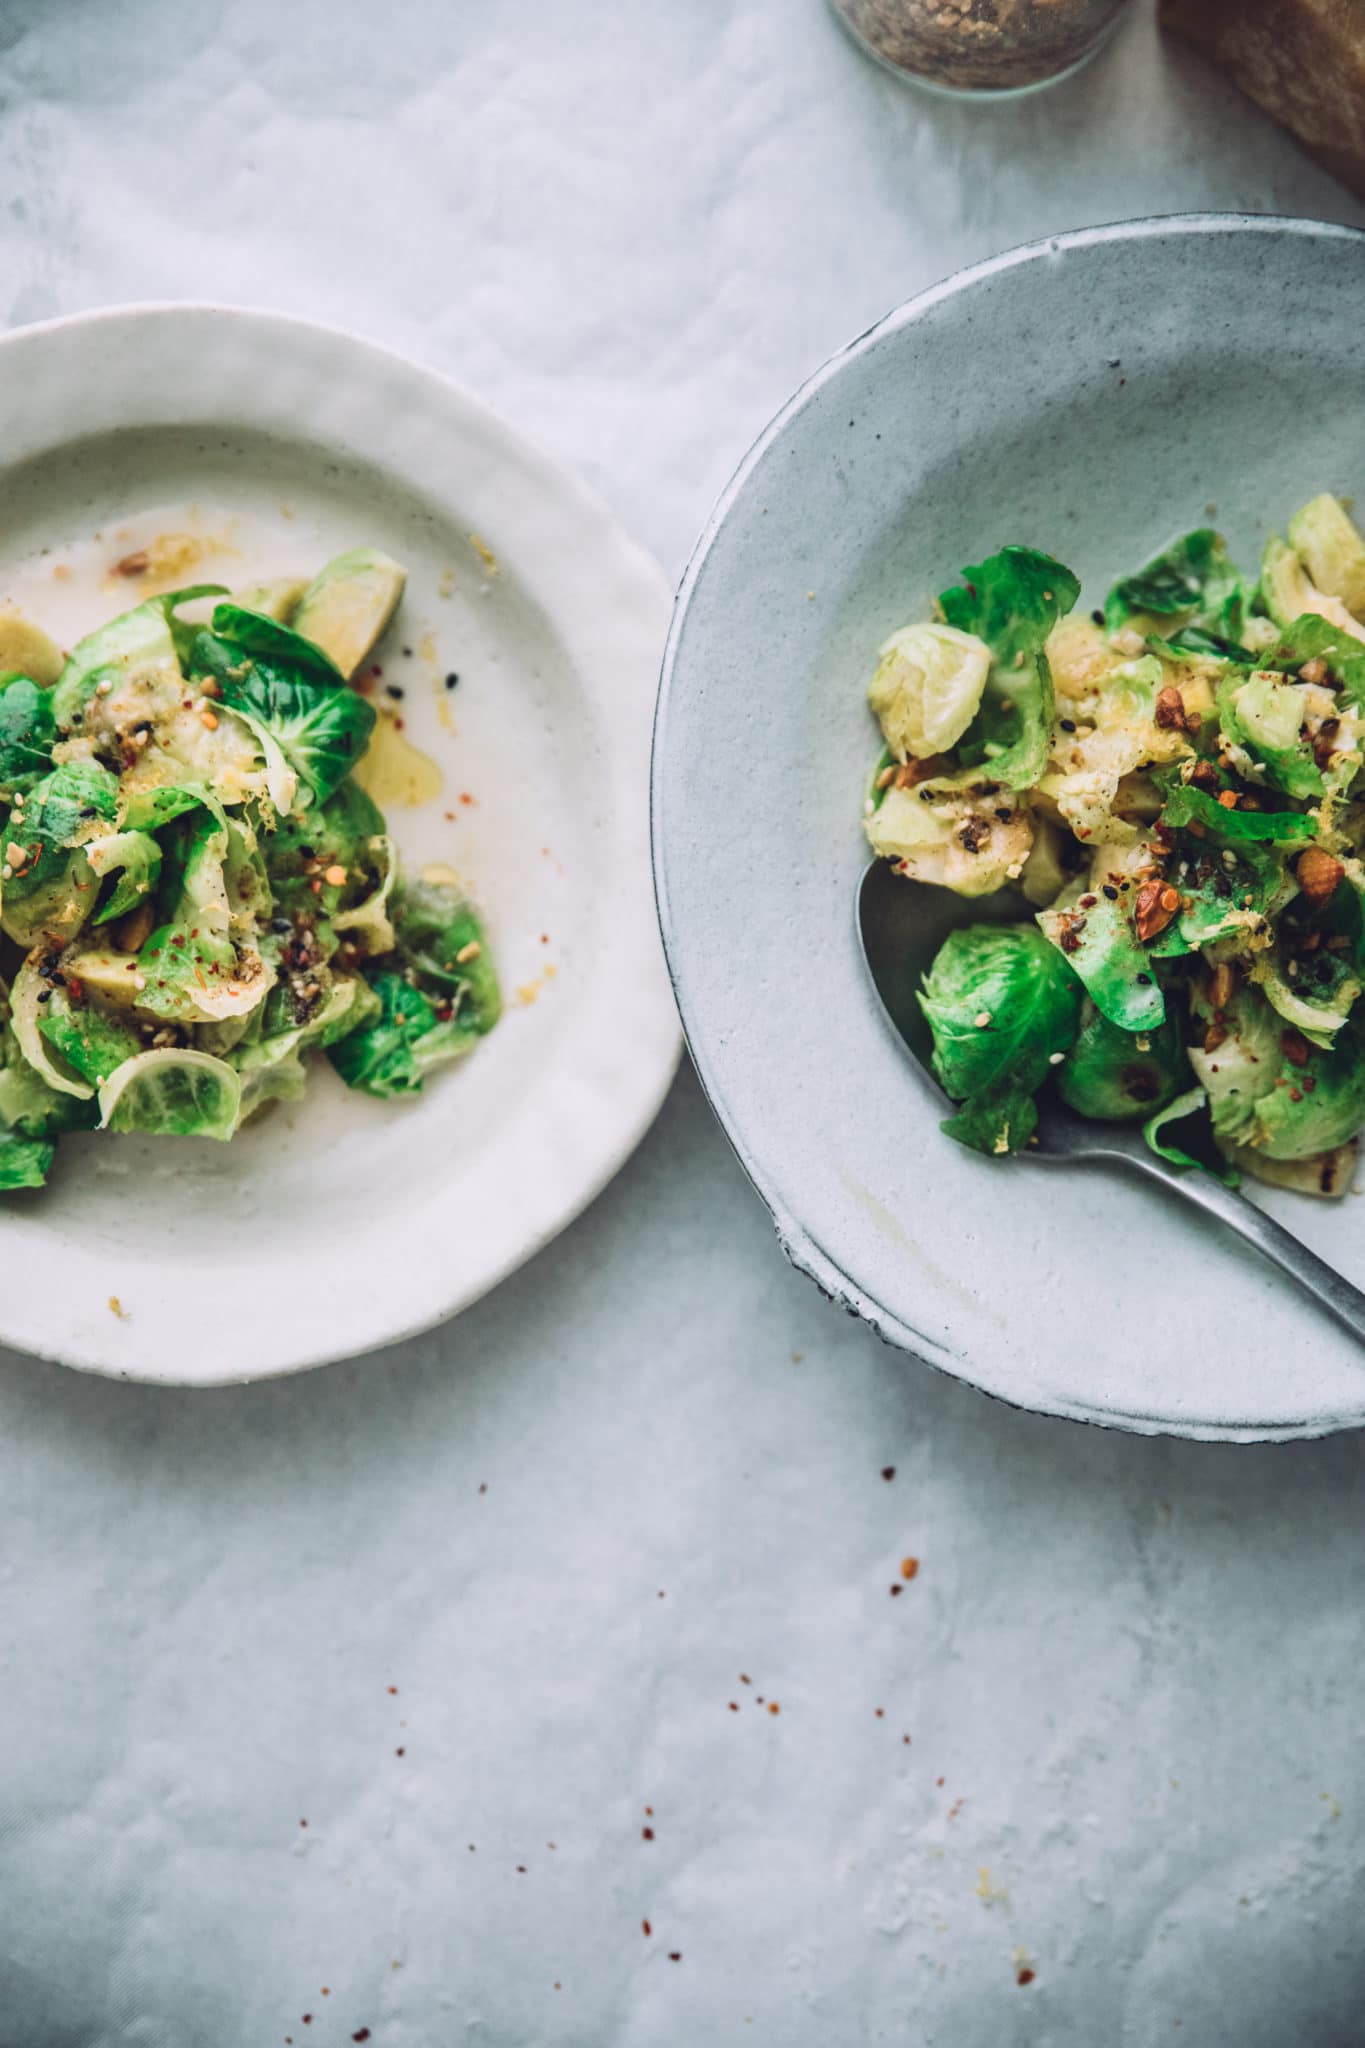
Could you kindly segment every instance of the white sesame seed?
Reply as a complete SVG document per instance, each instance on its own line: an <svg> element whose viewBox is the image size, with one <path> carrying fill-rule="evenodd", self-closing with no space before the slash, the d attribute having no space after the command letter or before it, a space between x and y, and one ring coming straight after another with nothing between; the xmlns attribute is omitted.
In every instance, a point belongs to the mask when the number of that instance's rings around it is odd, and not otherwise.
<svg viewBox="0 0 1365 2048"><path fill-rule="evenodd" d="M1060 1065L1064 1060L1065 1056L1063 1052L1058 1051L1049 1055L1049 1064L1053 1066Z"/></svg>
<svg viewBox="0 0 1365 2048"><path fill-rule="evenodd" d="M974 1021L976 1028L983 1029L989 1027L992 1021L992 1014L988 1011L984 1010L976 1014Z"/></svg>

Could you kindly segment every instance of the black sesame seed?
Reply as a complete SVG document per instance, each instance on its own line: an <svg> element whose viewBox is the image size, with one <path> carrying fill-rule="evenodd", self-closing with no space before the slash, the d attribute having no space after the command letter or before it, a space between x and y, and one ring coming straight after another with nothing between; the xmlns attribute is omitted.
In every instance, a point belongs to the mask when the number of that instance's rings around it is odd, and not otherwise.
<svg viewBox="0 0 1365 2048"><path fill-rule="evenodd" d="M1060 729L1069 733L1074 733L1076 729L1075 722L1069 719L1062 718L1059 722Z"/></svg>
<svg viewBox="0 0 1365 2048"><path fill-rule="evenodd" d="M1104 613L1097 608L1092 611L1091 616L1092 622L1098 626L1103 626L1104 620Z"/></svg>
<svg viewBox="0 0 1365 2048"><path fill-rule="evenodd" d="M1138 983L1145 985L1150 985L1152 980L1151 975L1143 971L1139 971L1135 978Z"/></svg>
<svg viewBox="0 0 1365 2048"><path fill-rule="evenodd" d="M1112 901L1117 900L1119 892L1117 888L1112 885L1106 884L1102 886L1102 892L1106 898Z"/></svg>
<svg viewBox="0 0 1365 2048"><path fill-rule="evenodd" d="M386 686L386 693L390 698L397 699L402 699L404 695L404 691L403 687L391 684Z"/></svg>
<svg viewBox="0 0 1365 2048"><path fill-rule="evenodd" d="M459 675L455 672L449 672L445 678L445 686L447 690L454 690L458 685L460 680Z"/></svg>
<svg viewBox="0 0 1365 2048"><path fill-rule="evenodd" d="M291 920L281 915L271 918L270 927L275 933L288 934L292 929Z"/></svg>

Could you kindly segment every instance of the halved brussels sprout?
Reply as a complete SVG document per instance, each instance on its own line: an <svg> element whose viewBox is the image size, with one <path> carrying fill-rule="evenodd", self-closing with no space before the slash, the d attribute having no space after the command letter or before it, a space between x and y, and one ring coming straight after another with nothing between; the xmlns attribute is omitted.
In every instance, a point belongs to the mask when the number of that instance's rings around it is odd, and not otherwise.
<svg viewBox="0 0 1365 2048"><path fill-rule="evenodd" d="M1308 573L1320 591L1339 600L1356 616L1365 610L1365 540L1339 500L1331 493L1322 493L1299 510L1289 522L1288 541L1304 562Z"/></svg>
<svg viewBox="0 0 1365 2048"><path fill-rule="evenodd" d="M951 748L968 728L979 707L991 666L991 649L975 635L943 624L911 625L890 636L880 649L881 661L868 690L869 705L878 718L891 753L898 762L935 755Z"/></svg>
<svg viewBox="0 0 1365 2048"><path fill-rule="evenodd" d="M359 548L343 553L326 564L306 590L292 620L293 628L324 649L345 677L354 676L387 627L402 596L407 574L400 564L378 550Z"/></svg>
<svg viewBox="0 0 1365 2048"><path fill-rule="evenodd" d="M1188 1086L1190 1076L1180 1032L1171 1015L1149 1032L1131 1032L1114 1025L1087 999L1076 1040L1055 1074L1057 1088L1064 1101L1079 1114L1098 1121L1130 1121L1151 1117Z"/></svg>

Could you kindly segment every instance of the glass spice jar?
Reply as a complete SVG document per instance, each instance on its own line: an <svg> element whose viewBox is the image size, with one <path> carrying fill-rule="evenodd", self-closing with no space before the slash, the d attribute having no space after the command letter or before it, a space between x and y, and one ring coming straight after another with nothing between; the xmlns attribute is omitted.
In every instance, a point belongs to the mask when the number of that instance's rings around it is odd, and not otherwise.
<svg viewBox="0 0 1365 2048"><path fill-rule="evenodd" d="M1094 54L1116 24L1131 0L830 0L837 17L867 52L903 77L944 93L999 97L1030 91L1069 74Z"/></svg>

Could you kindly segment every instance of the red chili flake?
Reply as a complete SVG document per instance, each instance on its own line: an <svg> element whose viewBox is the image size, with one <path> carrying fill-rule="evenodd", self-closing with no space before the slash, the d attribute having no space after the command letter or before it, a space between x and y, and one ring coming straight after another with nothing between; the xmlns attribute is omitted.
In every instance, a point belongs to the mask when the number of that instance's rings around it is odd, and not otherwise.
<svg viewBox="0 0 1365 2048"><path fill-rule="evenodd" d="M298 1825L302 1828L306 1828L308 1826L308 1822L306 1818L301 1818Z"/></svg>
<svg viewBox="0 0 1365 2048"><path fill-rule="evenodd" d="M320 1988L320 1995L325 1997L330 1995L330 1988L325 1986Z"/></svg>
<svg viewBox="0 0 1365 2048"><path fill-rule="evenodd" d="M642 1829L642 1838L646 1841L653 1841L655 1838L654 1830L647 1826Z"/></svg>
<svg viewBox="0 0 1365 2048"><path fill-rule="evenodd" d="M476 804L477 800L470 792L461 792L459 798L460 803L465 806L472 806Z"/></svg>
<svg viewBox="0 0 1365 2048"><path fill-rule="evenodd" d="M549 944L549 938L548 934L542 934L540 936L540 943L545 944Z"/></svg>
<svg viewBox="0 0 1365 2048"><path fill-rule="evenodd" d="M902 1559L900 1567L902 1579L908 1582L912 1580L917 1576L919 1568L919 1560L911 1555Z"/></svg>
<svg viewBox="0 0 1365 2048"><path fill-rule="evenodd" d="M884 1718L884 1709L878 1706L874 1711L876 1718Z"/></svg>
<svg viewBox="0 0 1365 2048"><path fill-rule="evenodd" d="M898 1583L894 1583L890 1586L889 1590L892 1597L898 1597L903 1591L903 1585Z"/></svg>
<svg viewBox="0 0 1365 2048"><path fill-rule="evenodd" d="M400 731L404 729L404 719L400 716L394 716L393 723L395 730Z"/></svg>
<svg viewBox="0 0 1365 2048"><path fill-rule="evenodd" d="M405 1754L405 1748L400 1746L395 1751L395 1755L402 1758Z"/></svg>
<svg viewBox="0 0 1365 2048"><path fill-rule="evenodd" d="M481 1483L478 1490L480 1495L486 1494L488 1490L487 1483Z"/></svg>
<svg viewBox="0 0 1365 2048"><path fill-rule="evenodd" d="M650 1817L653 1817L654 1810L652 1806L646 1805L644 1809L645 1814Z"/></svg>
<svg viewBox="0 0 1365 2048"><path fill-rule="evenodd" d="M936 1778L935 1783L937 1787L943 1787L945 1782L944 1778L941 1776Z"/></svg>
<svg viewBox="0 0 1365 2048"><path fill-rule="evenodd" d="M661 1599L666 1597L664 1589L660 1589L657 1593L656 1598Z"/></svg>
<svg viewBox="0 0 1365 2048"><path fill-rule="evenodd" d="M397 1695L399 1689L395 1686L390 1684L387 1689L388 1694L392 1696Z"/></svg>
<svg viewBox="0 0 1365 2048"><path fill-rule="evenodd" d="M779 1702L773 1701L768 1703L768 1711L771 1715L776 1716L781 1712Z"/></svg>
<svg viewBox="0 0 1365 2048"><path fill-rule="evenodd" d="M652 1927L649 1919L643 1919L641 1923L643 1935L649 1938L652 1934Z"/></svg>
<svg viewBox="0 0 1365 2048"><path fill-rule="evenodd" d="M516 1867L518 1874L526 1874L527 1870L526 1866L520 1865Z"/></svg>
<svg viewBox="0 0 1365 2048"><path fill-rule="evenodd" d="M746 1674L740 1673L740 1682L745 1685L750 1685L752 1682L751 1678Z"/></svg>
<svg viewBox="0 0 1365 2048"><path fill-rule="evenodd" d="M896 1468L893 1466L888 1466L881 1469L881 1478L888 1483L895 1479Z"/></svg>
<svg viewBox="0 0 1365 2048"><path fill-rule="evenodd" d="M681 1962L683 1953L675 1951L676 1952L669 1952L669 1960L675 1962Z"/></svg>
<svg viewBox="0 0 1365 2048"><path fill-rule="evenodd" d="M1036 1973L1032 1968L1022 1967L1017 1970L1016 1981L1019 1986L1026 1986L1034 1981Z"/></svg>
<svg viewBox="0 0 1365 2048"><path fill-rule="evenodd" d="M363 2043L371 2038L371 2030L367 2027L363 2027L353 2033L351 2038L354 2043Z"/></svg>
<svg viewBox="0 0 1365 2048"><path fill-rule="evenodd" d="M765 1703L764 1696L756 1695L755 1703L761 1706Z"/></svg>
<svg viewBox="0 0 1365 2048"><path fill-rule="evenodd" d="M911 1736L908 1734L903 1734L902 1739L903 1745L910 1745L911 1741Z"/></svg>
<svg viewBox="0 0 1365 2048"><path fill-rule="evenodd" d="M730 1711L735 1712L739 1711L738 1703L732 1701L728 1703Z"/></svg>

